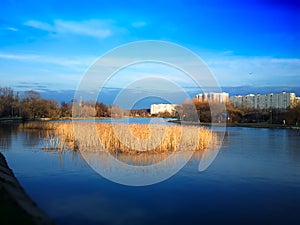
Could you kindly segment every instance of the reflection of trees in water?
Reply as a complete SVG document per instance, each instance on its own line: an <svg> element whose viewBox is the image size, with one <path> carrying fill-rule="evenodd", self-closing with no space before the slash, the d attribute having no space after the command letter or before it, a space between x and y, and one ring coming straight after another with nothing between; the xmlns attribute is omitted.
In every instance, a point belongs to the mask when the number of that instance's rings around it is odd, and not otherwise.
<svg viewBox="0 0 300 225"><path fill-rule="evenodd" d="M52 128L50 127L52 129L43 129L44 123L46 122L30 122L26 123L23 123L18 126L18 130L22 136L23 145L29 147L41 145L43 146L45 142L48 138L53 132Z"/></svg>
<svg viewBox="0 0 300 225"><path fill-rule="evenodd" d="M18 124L0 124L0 150L2 150L4 151L9 149L10 148L12 144L12 140L14 140L16 135L17 135L18 129Z"/></svg>
<svg viewBox="0 0 300 225"><path fill-rule="evenodd" d="M12 145L12 141L16 139L18 135L20 136L23 142L22 144L25 146L29 146L30 147L39 145L48 135L51 131L42 130L34 129L24 129L23 124L0 124L0 149L2 150L6 150L10 149Z"/></svg>
<svg viewBox="0 0 300 225"><path fill-rule="evenodd" d="M46 137L41 138L41 144L39 149L42 150L46 152L53 153L54 156L59 158L60 166L63 167L64 165L65 157L69 157L68 161L69 160L75 165L80 162L82 162L82 158L79 152L80 151L75 151L70 149L66 147L61 148L59 147L52 147L54 146L49 143L49 135L44 136ZM52 136L56 139L58 137Z"/></svg>
<svg viewBox="0 0 300 225"><path fill-rule="evenodd" d="M60 166L63 167L64 165L65 156L66 154L64 153L67 153L71 160L72 164L76 165L77 163L82 161L81 154L80 156L79 152L75 151L67 151L69 152L59 150L55 150L56 153L57 151L59 158Z"/></svg>
<svg viewBox="0 0 300 225"><path fill-rule="evenodd" d="M23 130L22 132L23 140L23 144L30 147L39 145L43 139L46 135L46 133L45 131L33 130Z"/></svg>
<svg viewBox="0 0 300 225"><path fill-rule="evenodd" d="M286 146L287 149L290 157L292 161L299 162L300 156L300 135L300 130L287 130L284 135L284 141L283 145Z"/></svg>
<svg viewBox="0 0 300 225"><path fill-rule="evenodd" d="M11 148L13 139L14 140L16 140L18 134L19 135L20 135L23 142L22 144L26 146L32 147L33 146L39 145L41 141L47 134L47 132L42 130L36 130L38 129L33 130L23 129L23 124L0 124L0 146L1 150L7 150Z"/></svg>
<svg viewBox="0 0 300 225"><path fill-rule="evenodd" d="M220 137L224 135L224 138L222 139L222 143L220 143L220 146L224 147L228 147L230 144L230 136L234 135L228 131L227 130L224 134L216 132L215 132L216 134L219 138L220 140Z"/></svg>

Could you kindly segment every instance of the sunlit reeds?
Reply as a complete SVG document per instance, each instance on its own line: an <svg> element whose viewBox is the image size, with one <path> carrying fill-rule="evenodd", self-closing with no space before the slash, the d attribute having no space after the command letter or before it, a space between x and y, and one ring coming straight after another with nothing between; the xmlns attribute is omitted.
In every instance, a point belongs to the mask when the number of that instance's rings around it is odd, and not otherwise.
<svg viewBox="0 0 300 225"><path fill-rule="evenodd" d="M40 131L43 130L54 130L58 127L56 126L60 123L47 122L41 121L30 121L32 122L23 123L21 127L21 128L25 129L40 130Z"/></svg>
<svg viewBox="0 0 300 225"><path fill-rule="evenodd" d="M99 123L78 122L74 123L68 122L50 122L25 123L24 129L37 129L47 131L46 136L47 140L47 148L52 149L68 149L84 151L106 151L114 154L123 153L127 153L130 155L138 155L146 153L159 153L165 157L170 153L176 151L192 150L195 151L204 151L210 143L216 139L216 135L206 128L193 126L173 126L149 124L121 124Z"/></svg>

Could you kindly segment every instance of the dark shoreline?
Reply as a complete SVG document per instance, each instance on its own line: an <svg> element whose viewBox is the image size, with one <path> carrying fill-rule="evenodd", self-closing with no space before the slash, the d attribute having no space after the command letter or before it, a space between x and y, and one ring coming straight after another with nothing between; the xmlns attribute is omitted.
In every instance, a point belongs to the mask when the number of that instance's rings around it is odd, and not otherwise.
<svg viewBox="0 0 300 225"><path fill-rule="evenodd" d="M300 126L294 126L278 124L259 123L223 123L217 124L219 123L214 123L213 126L217 126L224 127L224 126L229 127L240 127L257 128L261 128L280 129L293 129L300 130ZM190 125L199 126L197 125L205 126L209 126L213 125L210 123L198 122L186 121L174 120L170 120L167 122L181 124L186 125Z"/></svg>
<svg viewBox="0 0 300 225"><path fill-rule="evenodd" d="M9 167L2 153L0 152L0 207L1 213L0 224L6 224L15 225L19 224L36 225L54 225L54 223L33 201L26 193L16 178L13 172Z"/></svg>

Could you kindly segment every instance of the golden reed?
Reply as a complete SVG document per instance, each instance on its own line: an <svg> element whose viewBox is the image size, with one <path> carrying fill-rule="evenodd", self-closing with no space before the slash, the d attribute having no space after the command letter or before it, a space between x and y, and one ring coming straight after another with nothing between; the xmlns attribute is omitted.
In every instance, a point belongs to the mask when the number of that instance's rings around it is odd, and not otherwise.
<svg viewBox="0 0 300 225"><path fill-rule="evenodd" d="M69 122L30 122L24 125L24 129L37 129L45 131L49 146L54 149L68 149L84 151L107 151L111 153L121 153L138 154L147 152L148 153L170 153L174 151L192 150L195 151L204 151L210 143L214 143L216 140L216 134L212 133L211 130L202 127L190 126L182 126L176 125L172 126L149 124L120 124L100 123L78 122L73 123Z"/></svg>

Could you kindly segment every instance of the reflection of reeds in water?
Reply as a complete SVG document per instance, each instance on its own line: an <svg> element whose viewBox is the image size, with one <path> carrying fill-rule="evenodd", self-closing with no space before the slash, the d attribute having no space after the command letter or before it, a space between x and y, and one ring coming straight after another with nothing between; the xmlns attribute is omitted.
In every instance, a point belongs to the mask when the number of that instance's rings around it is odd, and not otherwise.
<svg viewBox="0 0 300 225"><path fill-rule="evenodd" d="M56 128L57 130L57 124L59 123L54 123L39 121L31 121L33 122L24 123L19 126L19 130L26 131L25 135L26 134L31 138L27 138L32 141L30 145L38 144L42 139L44 141L43 146L45 146L43 149L47 151L50 150L63 150L63 149L68 146L64 146L65 143L61 140L59 136L55 134Z"/></svg>
<svg viewBox="0 0 300 225"><path fill-rule="evenodd" d="M110 173L121 171L130 173L132 172L138 174L138 171L149 172L154 169L155 170L161 172L164 170L166 171L174 169L174 165L183 165L191 159L191 153L183 150L182 152L177 152L173 154L169 154L165 153L159 154L144 153L136 155L123 153L118 154L118 156L112 155L107 152L83 152L84 157L88 164L93 166L94 169L106 170ZM197 153L202 154L201 151Z"/></svg>

